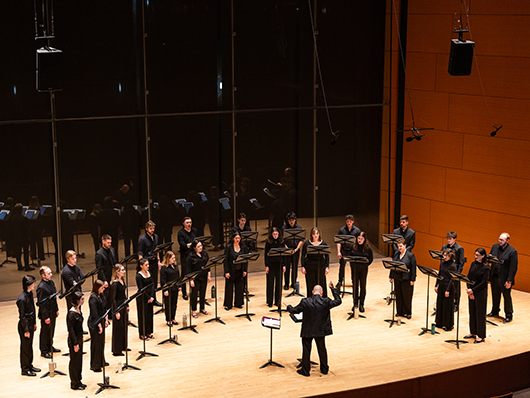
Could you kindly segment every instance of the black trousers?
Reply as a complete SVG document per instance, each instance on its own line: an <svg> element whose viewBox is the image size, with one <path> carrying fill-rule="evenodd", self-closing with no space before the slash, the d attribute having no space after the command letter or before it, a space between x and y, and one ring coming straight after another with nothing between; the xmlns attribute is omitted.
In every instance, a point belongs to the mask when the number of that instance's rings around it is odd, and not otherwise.
<svg viewBox="0 0 530 398"><path fill-rule="evenodd" d="M310 375L310 358L312 346L312 341L314 338L317 348L319 357L320 367L320 371L325 374L327 374L329 370L327 354L325 343L325 337L324 336L320 337L302 337L302 345L303 349L302 360L302 372L306 375Z"/></svg>
<svg viewBox="0 0 530 398"><path fill-rule="evenodd" d="M469 313L470 333L477 336L481 338L486 338L486 321L487 299L487 289L485 289L480 292L474 295L475 299L473 300L469 299Z"/></svg>
<svg viewBox="0 0 530 398"><path fill-rule="evenodd" d="M492 301L492 313L498 314L500 310L500 302L502 294L504 301L504 310L506 318L513 315L513 304L511 296L511 288L507 289L497 275L493 275L491 279Z"/></svg>
<svg viewBox="0 0 530 398"><path fill-rule="evenodd" d="M56 322L56 317L51 315L50 319L50 323L46 324L45 320L41 318L41 328L40 333L39 346L41 353L50 353L52 348Z"/></svg>
<svg viewBox="0 0 530 398"><path fill-rule="evenodd" d="M412 315L412 301L414 286L410 284L410 280L403 280L401 274L397 273L398 274L394 280L394 287L396 299L396 309L397 315Z"/></svg>
<svg viewBox="0 0 530 398"><path fill-rule="evenodd" d="M163 299L165 312L165 316L166 322L169 322L175 320L175 316L178 302L178 290L176 291L168 292L168 296L163 295Z"/></svg>
<svg viewBox="0 0 530 398"><path fill-rule="evenodd" d="M20 361L22 373L23 372L31 371L33 360L33 343L34 331L32 326L30 333L30 337L28 338L25 337L24 334L25 333L22 326L19 321L18 326L18 331L20 338Z"/></svg>
<svg viewBox="0 0 530 398"><path fill-rule="evenodd" d="M200 303L200 309L203 310L205 309L205 303L206 299L205 299L207 287L207 279L203 280L195 280L194 283L195 287L191 287L191 293L190 302L192 311L197 311L197 295L199 295Z"/></svg>
<svg viewBox="0 0 530 398"><path fill-rule="evenodd" d="M99 369L103 367L105 362L104 354L105 336L105 327L103 327L103 332L99 335L99 328L93 329L94 328L89 328L91 339L90 343L91 347L90 366L91 369Z"/></svg>
<svg viewBox="0 0 530 398"><path fill-rule="evenodd" d="M317 264L308 264L307 267L304 267L306 271L305 278L306 276L306 297L312 297L312 291L315 285L320 285L323 289L323 297L327 297L327 288L325 270L325 266L323 265L320 266L320 270Z"/></svg>
<svg viewBox="0 0 530 398"><path fill-rule="evenodd" d="M13 242L12 245L13 252L14 256L15 257L17 262L18 270L21 270L25 267L29 267L29 242L24 244L17 242ZM24 261L24 267L22 265L21 256L22 258L22 253L23 251Z"/></svg>
<svg viewBox="0 0 530 398"><path fill-rule="evenodd" d="M354 304L364 305L366 294L366 290L368 269L368 265L360 264L351 264L350 262L351 268L351 274L352 284L354 291L353 290L354 298L356 294L357 300ZM357 288L357 294L355 291Z"/></svg>
<svg viewBox="0 0 530 398"><path fill-rule="evenodd" d="M298 266L300 255L300 251L298 251L292 255L287 262L286 267L286 271L284 274L284 286L289 287L290 285L293 289L297 279L298 273Z"/></svg>
<svg viewBox="0 0 530 398"><path fill-rule="evenodd" d="M282 291L282 270L283 268L281 264L274 264L273 266L269 266L269 271L266 275L266 299L267 305L272 306L274 303L277 307L280 303Z"/></svg>
<svg viewBox="0 0 530 398"><path fill-rule="evenodd" d="M225 295L224 302L223 306L229 309L231 309L233 305L237 307L241 307L244 302L244 279L241 272L235 272L228 280L225 276ZM235 298L234 295L234 290L235 292Z"/></svg>
<svg viewBox="0 0 530 398"><path fill-rule="evenodd" d="M81 338L79 345L79 351L75 353L74 346L75 345L69 344L69 355L70 359L69 366L69 374L71 382L71 388L76 388L82 385L82 381L81 383L82 377L82 364L83 342Z"/></svg>

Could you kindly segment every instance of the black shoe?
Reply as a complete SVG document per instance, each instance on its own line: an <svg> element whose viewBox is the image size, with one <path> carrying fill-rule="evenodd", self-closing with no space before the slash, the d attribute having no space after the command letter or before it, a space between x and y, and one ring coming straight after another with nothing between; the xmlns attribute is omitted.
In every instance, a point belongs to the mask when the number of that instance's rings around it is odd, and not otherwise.
<svg viewBox="0 0 530 398"><path fill-rule="evenodd" d="M267 304L267 305L269 308L272 307L272 304Z"/></svg>
<svg viewBox="0 0 530 398"><path fill-rule="evenodd" d="M496 317L500 314L497 312L492 311L485 316L489 317Z"/></svg>
<svg viewBox="0 0 530 398"><path fill-rule="evenodd" d="M37 368L33 366L32 365L30 370L33 372L41 372L41 369L39 368Z"/></svg>
<svg viewBox="0 0 530 398"><path fill-rule="evenodd" d="M458 312L459 307L457 306L459 305L455 305L454 308L454 312Z"/></svg>
<svg viewBox="0 0 530 398"><path fill-rule="evenodd" d="M29 376L33 377L37 375L36 374L29 370L27 371L23 371L20 373L24 376Z"/></svg>
<svg viewBox="0 0 530 398"><path fill-rule="evenodd" d="M173 325L178 325L179 324L178 321L174 320L172 322Z"/></svg>
<svg viewBox="0 0 530 398"><path fill-rule="evenodd" d="M287 285L286 285L282 288L285 290L289 290L289 286Z"/></svg>
<svg viewBox="0 0 530 398"><path fill-rule="evenodd" d="M124 354L122 353L114 353L111 355L116 356L124 356Z"/></svg>
<svg viewBox="0 0 530 398"><path fill-rule="evenodd" d="M475 339L474 344L482 343L485 342L485 339L480 339L482 340L476 340Z"/></svg>
<svg viewBox="0 0 530 398"><path fill-rule="evenodd" d="M307 377L311 376L309 374L305 374L302 369L298 369L296 372L301 375Z"/></svg>
<svg viewBox="0 0 530 398"><path fill-rule="evenodd" d="M97 373L102 372L102 369L100 368L94 369L96 368L91 368L92 371Z"/></svg>
<svg viewBox="0 0 530 398"><path fill-rule="evenodd" d="M475 335L469 334L463 337L465 339L471 339L476 337Z"/></svg>
<svg viewBox="0 0 530 398"><path fill-rule="evenodd" d="M327 375L329 371L322 371L321 369L321 373L324 375Z"/></svg>
<svg viewBox="0 0 530 398"><path fill-rule="evenodd" d="M87 335L90 333L87 331L83 331L83 335Z"/></svg>
<svg viewBox="0 0 530 398"><path fill-rule="evenodd" d="M364 305L362 304L360 304L359 307L359 311L362 313L366 312L365 311Z"/></svg>
<svg viewBox="0 0 530 398"><path fill-rule="evenodd" d="M104 366L107 367L111 364L107 363L109 362L105 362Z"/></svg>
<svg viewBox="0 0 530 398"><path fill-rule="evenodd" d="M511 316L506 316L506 317L503 322L506 323L508 323L512 321L513 319L513 317Z"/></svg>
<svg viewBox="0 0 530 398"><path fill-rule="evenodd" d="M409 314L405 316L407 319L411 319L412 315L411 317L411 314Z"/></svg>
<svg viewBox="0 0 530 398"><path fill-rule="evenodd" d="M51 353L46 352L45 353L41 353L41 357L48 359L50 359L53 357L49 354Z"/></svg>
<svg viewBox="0 0 530 398"><path fill-rule="evenodd" d="M185 300L188 300L188 296L185 294L185 296L184 294L182 298Z"/></svg>
<svg viewBox="0 0 530 398"><path fill-rule="evenodd" d="M24 271L29 271L27 272L35 270L35 268L28 266L27 265L24 269Z"/></svg>
<svg viewBox="0 0 530 398"><path fill-rule="evenodd" d="M87 386L87 385L83 383L81 383L81 387L82 385L85 389Z"/></svg>
<svg viewBox="0 0 530 398"><path fill-rule="evenodd" d="M132 349L128 348L125 350L130 352L131 350Z"/></svg>
<svg viewBox="0 0 530 398"><path fill-rule="evenodd" d="M224 309L227 311L231 310L231 307L226 307L225 305Z"/></svg>
<svg viewBox="0 0 530 398"><path fill-rule="evenodd" d="M153 305L158 307L162 307L162 305L159 301L155 300L153 301Z"/></svg>
<svg viewBox="0 0 530 398"><path fill-rule="evenodd" d="M72 390L85 390L85 386L81 385L77 387L71 387Z"/></svg>
<svg viewBox="0 0 530 398"><path fill-rule="evenodd" d="M61 350L54 347L52 347L52 351L55 353L61 352Z"/></svg>
<svg viewBox="0 0 530 398"><path fill-rule="evenodd" d="M233 306L236 308L241 309L244 307L242 306Z"/></svg>

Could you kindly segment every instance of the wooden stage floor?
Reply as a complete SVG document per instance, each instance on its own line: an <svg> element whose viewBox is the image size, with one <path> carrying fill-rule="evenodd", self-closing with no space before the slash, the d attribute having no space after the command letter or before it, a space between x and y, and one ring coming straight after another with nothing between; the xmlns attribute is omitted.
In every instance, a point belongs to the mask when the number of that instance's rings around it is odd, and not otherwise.
<svg viewBox="0 0 530 398"><path fill-rule="evenodd" d="M342 305L332 310L333 335L327 338L330 373L324 377L315 366L309 379L296 374L297 358L301 358L300 324L295 324L286 313L282 316L281 330L274 331L273 360L286 366L258 368L269 359L270 331L259 324L262 316L278 317L265 304L265 273L259 272L251 273L249 279L250 292L255 294L249 303L250 312L257 313L251 320L234 317L243 310L226 311L221 307L224 284L220 276L218 280L219 314L226 324L204 322L214 314L213 300L207 300L213 305L207 308L210 313L193 320L199 333L173 330L182 346L156 344L169 336L162 313L155 316L155 339L147 342L147 350L160 356L135 360L142 345L135 328L130 328L130 363L140 367L142 371L128 370L116 375L118 360L124 361L124 357L113 357L110 352L111 327L107 330L106 355L111 383L120 386L121 390L106 390L99 396L156 397L182 396L193 397L226 397L271 396L294 397L327 394L413 379L506 358L529 351L530 343L526 335L530 327L530 294L513 290L515 314L513 323L488 326L486 343L482 344L462 344L459 349L443 340L455 338L455 331L418 336L421 327L425 326L427 277L420 273L415 287L412 318L403 325L390 327L384 320L392 316L392 308L383 299L389 292L388 274L379 258L370 266L365 318L346 320L352 305L351 295L346 295ZM73 392L69 387L69 378L64 376L27 378L20 375L19 358L19 341L16 329L18 315L14 301L0 302L3 336L1 347L0 396L18 397L36 394L53 397L94 396L103 374L89 371L89 355L84 355L83 382L89 385L85 391ZM56 348L66 351L65 303L61 301L55 341ZM468 333L467 297L462 297L460 320L460 337ZM47 361L38 354L38 329L34 339L35 366L47 370ZM57 369L68 372L68 357L56 356ZM178 298L178 321L188 310L188 302ZM330 280L337 281L338 265L332 264ZM132 321L137 321L134 303L130 311ZM299 298L291 297L283 301L295 305ZM318 361L317 349L313 346L312 359ZM431 309L435 296L433 290L430 297ZM84 316L88 319L88 307L85 303ZM85 343L85 351L89 352L89 343ZM429 315L429 325L434 319Z"/></svg>

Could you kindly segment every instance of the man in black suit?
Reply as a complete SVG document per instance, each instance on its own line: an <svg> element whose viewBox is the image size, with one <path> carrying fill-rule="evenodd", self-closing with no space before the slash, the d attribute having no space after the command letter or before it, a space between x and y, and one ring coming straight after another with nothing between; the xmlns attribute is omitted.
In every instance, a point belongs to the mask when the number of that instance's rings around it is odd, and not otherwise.
<svg viewBox="0 0 530 398"><path fill-rule="evenodd" d="M462 273L464 268L465 262L464 251L463 247L459 245L456 241L457 237L457 233L453 231L449 231L446 235L447 241L448 243L442 246L442 251L447 248L453 250L455 254L455 263L457 268L457 272ZM455 283L457 284L453 284L455 290L454 299L454 311L456 312L459 306L461 294L460 283Z"/></svg>
<svg viewBox="0 0 530 398"><path fill-rule="evenodd" d="M56 296L51 299L47 299L50 296L57 292L53 279L52 281L52 272L50 268L46 266L42 266L39 271L42 279L37 288L37 298L38 302L43 301L39 306L38 317L41 321L40 339L39 344L42 358L43 357L51 360L51 352L60 352L60 350L53 347L53 340L56 323L56 319L59 315L59 311Z"/></svg>
<svg viewBox="0 0 530 398"><path fill-rule="evenodd" d="M343 256L350 256L354 244L345 244L337 243L337 255L339 259L339 274L338 279L337 288L339 290L342 285L344 278L346 261L343 258ZM360 229L354 225L354 217L351 213L345 216L345 225L339 229L338 235L348 235L356 237L361 233Z"/></svg>
<svg viewBox="0 0 530 398"><path fill-rule="evenodd" d="M510 236L508 233L502 233L498 238L499 243L494 244L490 250L490 254L502 260L503 264L492 264L491 275L490 279L492 294L492 311L486 316L499 316L501 293L504 299L504 308L505 316L504 323L508 323L512 321L513 317L513 305L511 295L512 286L516 283L514 281L518 266L518 252L509 244Z"/></svg>
<svg viewBox="0 0 530 398"><path fill-rule="evenodd" d="M401 215L399 223L399 227L393 230L393 235L401 235L405 239L405 243L407 251L412 252L415 245L415 231L408 227L409 223L409 217L406 215ZM398 252L397 244L393 244L394 253Z"/></svg>
<svg viewBox="0 0 530 398"><path fill-rule="evenodd" d="M95 258L96 266L98 270L98 279L104 282L107 282L110 287L112 282L111 280L113 267L115 266L118 261L115 249L112 246L112 238L109 234L104 234L101 239L101 246L96 253Z"/></svg>
<svg viewBox="0 0 530 398"><path fill-rule="evenodd" d="M302 367L296 372L304 376L310 376L310 357L312 344L312 340L315 339L319 356L321 373L327 374L329 370L325 340L325 336L332 334L330 309L341 304L341 299L337 290L331 281L329 284L335 299L323 298L323 289L319 284L313 288L312 297L303 298L295 308L288 304L287 309L291 314L303 313L301 334L303 350L302 363Z"/></svg>

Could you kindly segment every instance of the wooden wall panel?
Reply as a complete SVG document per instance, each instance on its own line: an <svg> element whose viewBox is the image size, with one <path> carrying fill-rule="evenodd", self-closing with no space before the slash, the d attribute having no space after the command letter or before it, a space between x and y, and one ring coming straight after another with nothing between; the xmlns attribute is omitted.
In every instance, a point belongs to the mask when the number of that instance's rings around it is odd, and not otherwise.
<svg viewBox="0 0 530 398"><path fill-rule="evenodd" d="M439 261L434 261L427 250L438 250L442 247L443 243L442 239L437 236L420 232L416 232L416 243L415 247L413 251L416 257L417 263L434 269L439 269Z"/></svg>
<svg viewBox="0 0 530 398"><path fill-rule="evenodd" d="M413 141L409 143L405 142L404 147L404 155L406 159L413 159L418 162L441 166L448 166L458 168L462 167L463 134L445 131L431 130L422 131L426 136L420 141Z"/></svg>
<svg viewBox="0 0 530 398"><path fill-rule="evenodd" d="M445 169L441 167L407 161L403 161L403 168L402 195L407 195L437 200L443 200L445 183Z"/></svg>
<svg viewBox="0 0 530 398"><path fill-rule="evenodd" d="M520 290L526 291L530 291L530 256L522 254L518 250L518 257L519 261L518 268L515 281L515 289Z"/></svg>
<svg viewBox="0 0 530 398"><path fill-rule="evenodd" d="M527 57L530 43L530 27L528 24L528 16L518 15L477 15L470 18L472 28L471 32L475 45L475 49L478 55L485 56ZM464 37L470 41L470 35Z"/></svg>
<svg viewBox="0 0 530 398"><path fill-rule="evenodd" d="M467 170L499 175L511 176L527 180L530 176L530 141L515 140L496 137L486 137L467 135L464 138L464 157L463 168Z"/></svg>
<svg viewBox="0 0 530 398"><path fill-rule="evenodd" d="M402 207L402 214L409 214L413 213L415 215L413 220L409 217L410 223L410 227L417 232L421 232L428 233L429 229L430 219L430 205L431 201L429 200L407 195L403 195L402 198L401 209ZM395 227L397 227L397 221Z"/></svg>
<svg viewBox="0 0 530 398"><path fill-rule="evenodd" d="M413 14L450 14L452 15L460 9L460 0L431 1L419 0L409 0L409 12ZM425 18L431 18L433 15L426 15Z"/></svg>
<svg viewBox="0 0 530 398"><path fill-rule="evenodd" d="M448 93L429 91L410 90L410 94L413 106L416 123L416 127L432 127L439 130L446 130L447 128L448 113L449 107L449 97ZM412 128L412 120L408 96L406 96L405 101L404 121L405 127Z"/></svg>
<svg viewBox="0 0 530 398"><path fill-rule="evenodd" d="M517 178L502 176L452 169L447 169L446 182L446 192L445 199L447 203L455 204L469 207L473 207L496 212L509 214L517 216L527 217L530 225L530 202L529 198L530 186L530 180L522 180Z"/></svg>
<svg viewBox="0 0 530 398"><path fill-rule="evenodd" d="M452 10L446 14L426 15L409 14L412 10L409 6L407 52L436 53L448 53L449 55L452 35Z"/></svg>
<svg viewBox="0 0 530 398"><path fill-rule="evenodd" d="M408 52L406 61L407 67L407 75L409 88L417 90L430 91L435 91L436 75L436 54L432 53L420 53Z"/></svg>
<svg viewBox="0 0 530 398"><path fill-rule="evenodd" d="M494 0L482 0L478 1L473 1L470 7L470 11L472 15L480 15L484 14L491 15L530 15L530 2L523 0L506 0L502 1ZM416 1L423 1L421 0L413 0Z"/></svg>

